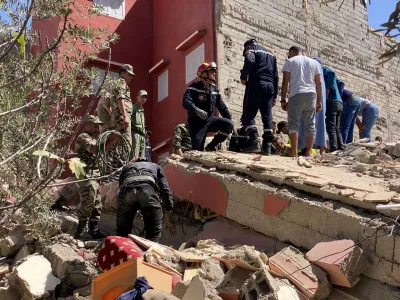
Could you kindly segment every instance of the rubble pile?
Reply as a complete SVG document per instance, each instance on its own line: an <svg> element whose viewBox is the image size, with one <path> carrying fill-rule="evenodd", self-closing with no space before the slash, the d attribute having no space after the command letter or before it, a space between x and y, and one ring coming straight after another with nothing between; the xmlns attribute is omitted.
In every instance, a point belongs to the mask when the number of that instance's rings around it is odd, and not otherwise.
<svg viewBox="0 0 400 300"><path fill-rule="evenodd" d="M135 236L129 237L147 249L144 255L146 262L156 264L170 271L174 274L180 274L182 280L174 286L171 295L182 300L196 300L239 299L243 300L258 299L286 300L309 299L327 299L333 290L332 285L347 287L352 287L358 283L360 274L368 267L369 263L362 250L350 240L343 240L317 244L314 248L305 254L298 249L291 246L284 248L279 252L268 257L265 253L257 251L254 247L245 245L225 246L214 240L200 240L195 247L186 248L184 243L179 251L143 239Z"/></svg>
<svg viewBox="0 0 400 300"><path fill-rule="evenodd" d="M52 238L48 245L44 246L38 246L35 241L29 239L29 232L22 226L17 226L3 238L0 241L0 250L1 254L0 263L0 299L21 299L25 300L32 299L90 299L91 289L90 283L99 273L96 264L97 255L92 248L85 247L84 243L76 241L71 235L67 234L58 235ZM98 245L97 241L92 241Z"/></svg>
<svg viewBox="0 0 400 300"><path fill-rule="evenodd" d="M346 150L342 151L338 151L334 153L316 157L315 160L318 162L330 163L336 165L345 166L350 170L359 174L359 176L371 176L377 178L383 178L387 180L396 179L400 179L400 142L394 143L379 144L375 142L370 143L360 139L359 141L346 145Z"/></svg>

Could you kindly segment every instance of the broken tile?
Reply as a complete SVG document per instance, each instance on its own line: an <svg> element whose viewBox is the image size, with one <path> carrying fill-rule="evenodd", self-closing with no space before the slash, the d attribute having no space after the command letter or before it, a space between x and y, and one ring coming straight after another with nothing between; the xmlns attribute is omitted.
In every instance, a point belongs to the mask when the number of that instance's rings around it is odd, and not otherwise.
<svg viewBox="0 0 400 300"><path fill-rule="evenodd" d="M345 189L340 191L340 195L347 197L351 196L355 194L355 191L351 189Z"/></svg>
<svg viewBox="0 0 400 300"><path fill-rule="evenodd" d="M369 266L369 262L362 249L355 245L354 241L350 240L340 240L336 241L319 243L306 253L306 258L311 262L320 267L327 272L331 283L337 285L352 288L359 280L360 274Z"/></svg>
<svg viewBox="0 0 400 300"><path fill-rule="evenodd" d="M321 178L312 178L304 181L304 183L310 185L318 187L321 187L329 184L330 182L329 180Z"/></svg>
<svg viewBox="0 0 400 300"><path fill-rule="evenodd" d="M396 196L396 192L379 192L375 193L370 193L365 196L364 201L369 202L384 202L386 203Z"/></svg>

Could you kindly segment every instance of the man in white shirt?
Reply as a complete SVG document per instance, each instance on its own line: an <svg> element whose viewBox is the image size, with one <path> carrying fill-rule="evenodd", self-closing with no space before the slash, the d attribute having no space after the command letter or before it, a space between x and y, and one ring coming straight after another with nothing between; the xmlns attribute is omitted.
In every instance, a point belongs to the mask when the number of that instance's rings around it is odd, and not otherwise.
<svg viewBox="0 0 400 300"><path fill-rule="evenodd" d="M288 156L297 157L298 135L301 116L304 118L307 149L305 155L310 157L316 132L315 125L315 113L322 109L322 88L320 71L316 62L312 59L302 55L301 48L294 46L289 49L288 59L284 65L283 70L283 76L281 96L281 106L283 110L288 112L288 120L289 134L292 146ZM289 101L285 102L288 89L289 84Z"/></svg>

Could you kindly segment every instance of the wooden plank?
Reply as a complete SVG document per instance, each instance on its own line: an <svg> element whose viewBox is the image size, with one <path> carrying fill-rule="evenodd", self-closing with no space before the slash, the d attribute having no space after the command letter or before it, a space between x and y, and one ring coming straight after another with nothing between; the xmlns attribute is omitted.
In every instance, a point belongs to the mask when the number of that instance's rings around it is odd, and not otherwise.
<svg viewBox="0 0 400 300"><path fill-rule="evenodd" d="M193 277L197 275L199 267L199 264L197 263L191 263L191 265L187 267L186 268L184 274L183 281L192 280Z"/></svg>

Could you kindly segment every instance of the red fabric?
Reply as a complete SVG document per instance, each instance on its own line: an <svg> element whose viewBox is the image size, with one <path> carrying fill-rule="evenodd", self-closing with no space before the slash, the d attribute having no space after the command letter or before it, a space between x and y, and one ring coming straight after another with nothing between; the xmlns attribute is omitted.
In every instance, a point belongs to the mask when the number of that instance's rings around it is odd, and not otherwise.
<svg viewBox="0 0 400 300"><path fill-rule="evenodd" d="M104 272L125 262L132 259L139 258L143 256L143 252L138 245L134 243L131 239L122 237L114 236L108 236L105 240L101 250L100 250L98 255L97 260L99 266Z"/></svg>

